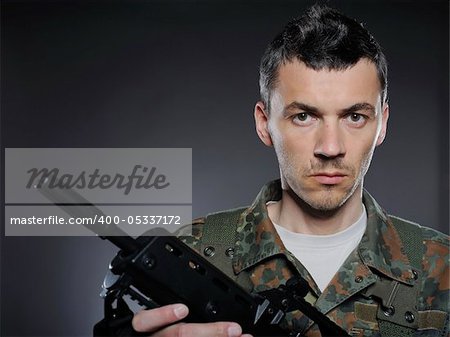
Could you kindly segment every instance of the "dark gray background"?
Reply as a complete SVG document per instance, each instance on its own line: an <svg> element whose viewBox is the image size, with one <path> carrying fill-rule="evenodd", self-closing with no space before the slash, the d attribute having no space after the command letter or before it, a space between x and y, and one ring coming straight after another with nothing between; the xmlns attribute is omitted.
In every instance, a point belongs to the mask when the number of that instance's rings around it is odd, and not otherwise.
<svg viewBox="0 0 450 337"><path fill-rule="evenodd" d="M2 150L6 147L193 147L193 216L250 203L262 184L278 175L274 153L260 143L254 130L252 114L254 103L258 98L258 63L265 46L291 17L295 16L309 3L300 1L196 2L167 1L155 2L6 2L2 2L2 102ZM448 2L419 2L341 1L330 3L366 24L384 48L390 67L389 91L391 114L387 139L377 151L365 185L387 211L448 233L448 91ZM1 335L68 336L89 335L92 324L102 316L102 303L98 296L100 283L115 248L95 238L41 238L3 237L1 255Z"/></svg>

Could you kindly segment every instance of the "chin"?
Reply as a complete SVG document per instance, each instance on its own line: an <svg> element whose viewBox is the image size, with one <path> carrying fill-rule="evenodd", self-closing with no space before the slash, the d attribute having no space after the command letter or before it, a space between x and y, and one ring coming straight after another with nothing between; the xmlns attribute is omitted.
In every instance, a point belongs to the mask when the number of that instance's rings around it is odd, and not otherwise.
<svg viewBox="0 0 450 337"><path fill-rule="evenodd" d="M332 212L337 210L342 207L354 192L354 188L339 188L333 185L327 185L314 192L310 191L303 193L297 194L309 207L317 211L324 212Z"/></svg>
<svg viewBox="0 0 450 337"><path fill-rule="evenodd" d="M327 212L334 211L340 208L345 202L345 198L341 198L328 196L326 196L317 199L315 198L311 200L307 201L310 207L318 211L325 211Z"/></svg>

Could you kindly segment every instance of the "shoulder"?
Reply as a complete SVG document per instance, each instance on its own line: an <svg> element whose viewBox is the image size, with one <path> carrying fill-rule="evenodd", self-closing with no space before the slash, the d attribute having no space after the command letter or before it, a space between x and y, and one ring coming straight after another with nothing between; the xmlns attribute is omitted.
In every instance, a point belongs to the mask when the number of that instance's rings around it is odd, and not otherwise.
<svg viewBox="0 0 450 337"><path fill-rule="evenodd" d="M448 307L450 282L449 277L449 236L438 231L398 217L392 216L388 216L400 235L402 239L403 244L409 258L417 259L419 263L421 276L420 287L420 291L418 301L420 310L436 310L447 311Z"/></svg>
<svg viewBox="0 0 450 337"><path fill-rule="evenodd" d="M434 229L420 225L416 223L394 216L388 216L400 236L404 247L408 255L416 256L419 255L424 270L434 275L448 271L449 261L449 236Z"/></svg>
<svg viewBox="0 0 450 337"><path fill-rule="evenodd" d="M222 240L229 241L228 237L234 237L237 222L239 221L240 216L248 207L240 207L207 214L206 216L194 219L191 224L189 224L181 228L176 234L183 242L195 249L200 247L203 240L222 241Z"/></svg>
<svg viewBox="0 0 450 337"><path fill-rule="evenodd" d="M185 225L178 230L175 234L180 240L192 248L196 249L200 244L203 235L203 231L204 225L206 221L206 216L204 217L196 218L189 224Z"/></svg>
<svg viewBox="0 0 450 337"><path fill-rule="evenodd" d="M397 216L390 215L388 216L398 231L401 230L418 234L425 245L433 245L442 246L448 249L449 247L449 236L445 234L434 229L428 227L422 226L414 222L401 218Z"/></svg>

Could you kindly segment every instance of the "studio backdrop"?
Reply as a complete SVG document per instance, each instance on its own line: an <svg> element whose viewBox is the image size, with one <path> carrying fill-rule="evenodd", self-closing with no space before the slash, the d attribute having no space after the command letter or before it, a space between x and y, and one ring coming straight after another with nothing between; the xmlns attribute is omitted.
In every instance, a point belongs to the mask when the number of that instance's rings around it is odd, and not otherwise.
<svg viewBox="0 0 450 337"><path fill-rule="evenodd" d="M290 18L298 15L313 2L301 1L48 1L1 1L1 131L3 168L6 148L192 148L192 216L197 217L210 212L250 204L262 185L279 174L273 149L265 147L256 136L253 118L254 103L259 99L258 76L259 60L266 46ZM365 182L366 189L391 213L448 233L449 180L448 175L448 77L449 18L447 1L333 1L328 3L364 23L381 45L388 59L390 116L387 138L377 150ZM89 336L94 323L102 318L102 302L99 296L101 282L116 248L94 237L5 236L3 231L1 246L1 336ZM2 198L5 202L4 174Z"/></svg>

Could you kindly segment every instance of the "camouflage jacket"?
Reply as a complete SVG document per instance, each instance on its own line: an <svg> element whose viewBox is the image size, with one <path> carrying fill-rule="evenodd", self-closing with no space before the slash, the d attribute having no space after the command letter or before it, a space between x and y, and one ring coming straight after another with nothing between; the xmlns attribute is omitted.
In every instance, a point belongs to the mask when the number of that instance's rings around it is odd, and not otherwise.
<svg viewBox="0 0 450 337"><path fill-rule="evenodd" d="M365 190L363 198L368 217L366 231L358 247L349 256L323 292L319 290L313 279L305 268L284 246L268 216L266 202L281 199L281 188L279 179L264 186L251 206L243 209L237 224L226 224L237 228L234 243L227 251L230 270L223 270L238 280L247 279L249 291L263 291L284 284L291 276L300 274L309 284L311 290L306 299L317 308L353 336L381 336L380 325L385 320L414 329L413 336L444 336L448 335L449 289L449 241L447 236L432 229L420 226L386 214L369 194ZM421 270L414 269L405 253L404 246L393 222L418 228L423 242L423 251L419 253ZM317 326L298 310L287 314L284 324L286 328L302 332L307 336L321 336ZM210 255L207 251L203 251L202 237L206 217L194 220L192 236L181 238L190 246L206 256Z"/></svg>

